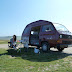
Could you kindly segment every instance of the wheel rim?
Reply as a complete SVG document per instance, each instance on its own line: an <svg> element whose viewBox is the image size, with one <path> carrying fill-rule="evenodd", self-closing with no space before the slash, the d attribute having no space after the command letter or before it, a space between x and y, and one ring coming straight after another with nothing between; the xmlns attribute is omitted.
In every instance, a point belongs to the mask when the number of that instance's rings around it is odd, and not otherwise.
<svg viewBox="0 0 72 72"><path fill-rule="evenodd" d="M47 45L45 43L42 47L43 51L47 51Z"/></svg>
<svg viewBox="0 0 72 72"><path fill-rule="evenodd" d="M65 49L63 48L58 47L58 49L57 47L58 51L61 51Z"/></svg>

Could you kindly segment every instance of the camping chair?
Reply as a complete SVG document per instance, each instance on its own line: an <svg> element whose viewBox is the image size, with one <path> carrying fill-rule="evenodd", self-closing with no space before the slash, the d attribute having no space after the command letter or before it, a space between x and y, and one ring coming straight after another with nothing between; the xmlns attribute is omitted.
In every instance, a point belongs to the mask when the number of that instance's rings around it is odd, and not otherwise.
<svg viewBox="0 0 72 72"><path fill-rule="evenodd" d="M13 49L18 50L16 51L21 53L21 48L18 48L22 45L19 44L18 46L16 43L12 44L11 42L8 42L8 47L11 48L15 48Z"/></svg>
<svg viewBox="0 0 72 72"><path fill-rule="evenodd" d="M17 46L16 45L15 43L14 45L10 42L8 42L8 47L12 48Z"/></svg>

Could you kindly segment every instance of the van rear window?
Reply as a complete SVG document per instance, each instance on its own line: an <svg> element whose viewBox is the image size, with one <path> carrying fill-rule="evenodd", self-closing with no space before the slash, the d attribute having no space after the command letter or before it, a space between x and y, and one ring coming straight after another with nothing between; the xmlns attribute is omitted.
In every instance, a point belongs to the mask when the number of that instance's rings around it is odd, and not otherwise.
<svg viewBox="0 0 72 72"><path fill-rule="evenodd" d="M54 30L53 26L51 25L44 25L42 28L42 32L46 32Z"/></svg>

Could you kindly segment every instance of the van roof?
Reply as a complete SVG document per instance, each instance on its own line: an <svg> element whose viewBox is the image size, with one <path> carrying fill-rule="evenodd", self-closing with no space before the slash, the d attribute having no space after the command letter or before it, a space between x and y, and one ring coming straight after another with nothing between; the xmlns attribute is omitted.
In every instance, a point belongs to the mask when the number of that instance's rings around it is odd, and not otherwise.
<svg viewBox="0 0 72 72"><path fill-rule="evenodd" d="M27 25L28 26L35 26L44 25L46 23L51 23L52 25L52 22L44 20L39 20L34 22L33 22Z"/></svg>

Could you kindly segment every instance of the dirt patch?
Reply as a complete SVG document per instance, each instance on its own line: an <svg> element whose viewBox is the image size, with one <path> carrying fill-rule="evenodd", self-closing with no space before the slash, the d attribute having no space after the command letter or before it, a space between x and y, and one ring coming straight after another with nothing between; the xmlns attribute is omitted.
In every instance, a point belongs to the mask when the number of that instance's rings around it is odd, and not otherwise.
<svg viewBox="0 0 72 72"><path fill-rule="evenodd" d="M8 48L8 44L0 44L0 48Z"/></svg>

